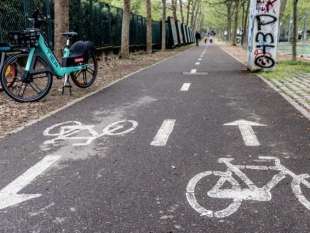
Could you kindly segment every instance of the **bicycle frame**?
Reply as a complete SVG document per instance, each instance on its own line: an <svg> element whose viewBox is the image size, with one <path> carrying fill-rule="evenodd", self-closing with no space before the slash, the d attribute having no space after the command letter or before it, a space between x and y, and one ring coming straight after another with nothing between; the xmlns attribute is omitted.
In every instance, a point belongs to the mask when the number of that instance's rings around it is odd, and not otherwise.
<svg viewBox="0 0 310 233"><path fill-rule="evenodd" d="M43 36L41 35L40 34L38 41L38 45L35 47L31 48L29 54L25 69L26 72L31 72L32 69L34 65L34 62L37 56L42 57L47 64L49 66L50 70L48 70L58 77L63 78L64 76L81 70L87 68L87 64L69 67L62 67L59 63L53 52L47 45ZM64 58L68 57L71 54L67 48L64 54Z"/></svg>
<svg viewBox="0 0 310 233"><path fill-rule="evenodd" d="M215 186L214 189L209 192L209 196L217 198L233 198L233 197L245 200L270 201L272 197L271 190L284 179L288 176L291 176L294 180L299 179L299 176L295 174L291 171L282 165L281 164L279 159L271 157L260 157L260 161L275 160L275 166L264 166L242 165L234 165L230 162L234 159L224 158L219 159L219 163L224 163L227 167L226 175L230 177L233 173L239 177L248 187L248 189L241 189L243 190L236 189L218 190L219 187ZM262 187L258 187L249 179L245 173L240 171L245 169L254 170L270 170L279 171L279 173L273 176L271 180L267 184ZM308 186L309 183L305 181Z"/></svg>
<svg viewBox="0 0 310 233"><path fill-rule="evenodd" d="M219 158L218 162L227 166L227 170L223 172L221 171L205 171L198 174L191 178L186 188L186 197L191 207L195 210L202 216L221 218L229 216L237 211L240 207L243 201L249 200L263 202L270 201L272 198L271 190L281 182L285 178L288 176L292 177L291 188L297 199L304 207L310 210L310 202L304 194L301 187L302 184L306 188L310 189L310 182L306 180L310 178L310 174L296 174L281 164L281 162L278 158L269 156L260 156L258 162L275 161L275 166L253 165L236 165L232 164L233 158ZM207 192L207 196L211 198L225 199L231 202L226 208L219 210L213 210L203 207L197 200L195 193L195 188L200 180L212 175L218 177L219 177L215 185ZM268 183L261 187L257 187L247 176L242 170L244 169L255 170L278 171ZM249 187L243 188L241 185L240 181L245 183ZM225 188L223 184L230 183L231 188ZM234 176L240 177L240 180L235 179Z"/></svg>

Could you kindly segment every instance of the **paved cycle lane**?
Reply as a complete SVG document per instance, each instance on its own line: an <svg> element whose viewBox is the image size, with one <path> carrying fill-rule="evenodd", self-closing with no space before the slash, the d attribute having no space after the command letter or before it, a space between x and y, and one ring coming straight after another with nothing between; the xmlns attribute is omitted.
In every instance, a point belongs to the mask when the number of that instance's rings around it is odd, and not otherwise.
<svg viewBox="0 0 310 233"><path fill-rule="evenodd" d="M255 76L247 73L242 66L216 46L201 47L187 51L162 63L134 75L77 104L1 141L0 174L0 232L164 232L307 232L310 228L310 190L308 177L298 175L310 173L309 122L276 93Z"/></svg>

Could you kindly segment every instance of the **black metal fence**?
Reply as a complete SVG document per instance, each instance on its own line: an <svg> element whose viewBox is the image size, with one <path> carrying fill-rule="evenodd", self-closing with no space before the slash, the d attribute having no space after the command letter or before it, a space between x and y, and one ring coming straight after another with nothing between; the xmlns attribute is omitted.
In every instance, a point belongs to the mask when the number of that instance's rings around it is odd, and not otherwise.
<svg viewBox="0 0 310 233"><path fill-rule="evenodd" d="M92 40L98 48L107 49L118 49L121 44L121 39L122 17L123 12L121 8L114 7L108 4L100 2L96 0L70 0L70 30L75 31L79 33L79 39ZM53 0L1 0L0 9L0 41L6 41L8 32L16 30L21 30L29 26L28 18L31 17L33 11L38 8L48 17L48 23L43 30L51 46L53 42ZM194 42L193 34L190 28L179 22L175 22L173 18L168 18L166 23L167 37L167 46L173 47ZM146 43L146 18L139 15L132 14L130 25L130 48L144 49ZM161 47L161 22L157 21L153 21L153 45L156 49Z"/></svg>

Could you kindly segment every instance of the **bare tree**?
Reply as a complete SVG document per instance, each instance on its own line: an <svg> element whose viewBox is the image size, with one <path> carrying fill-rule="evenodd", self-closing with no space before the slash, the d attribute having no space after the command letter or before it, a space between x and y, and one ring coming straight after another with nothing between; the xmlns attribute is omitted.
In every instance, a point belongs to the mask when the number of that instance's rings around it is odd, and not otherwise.
<svg viewBox="0 0 310 233"><path fill-rule="evenodd" d="M292 49L292 60L295 61L297 60L297 49L298 31L298 8L297 10L298 4L298 0L294 0L292 1L293 5L293 32Z"/></svg>
<svg viewBox="0 0 310 233"><path fill-rule="evenodd" d="M146 0L146 6L147 22L147 33L146 37L147 39L146 48L146 52L149 54L153 53L152 52L152 13L151 4L151 0Z"/></svg>
<svg viewBox="0 0 310 233"><path fill-rule="evenodd" d="M121 52L120 54L122 58L129 58L129 34L130 16L130 7L131 1L129 0L123 0L123 14L122 27L121 46Z"/></svg>
<svg viewBox="0 0 310 233"><path fill-rule="evenodd" d="M54 46L54 50L57 57L60 58L62 55L62 49L65 43L65 39L62 35L63 32L69 31L69 0L56 0L58 1L54 1L54 13L55 17L54 22L54 31L55 29L54 38L55 43Z"/></svg>
<svg viewBox="0 0 310 233"><path fill-rule="evenodd" d="M161 49L162 51L166 50L166 0L162 0L162 40L161 47L162 45Z"/></svg>

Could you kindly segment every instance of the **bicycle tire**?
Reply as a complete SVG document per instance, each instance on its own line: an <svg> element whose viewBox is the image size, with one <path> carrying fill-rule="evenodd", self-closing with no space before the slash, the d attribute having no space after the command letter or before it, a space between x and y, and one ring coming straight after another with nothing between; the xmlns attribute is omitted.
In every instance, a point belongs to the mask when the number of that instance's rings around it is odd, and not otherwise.
<svg viewBox="0 0 310 233"><path fill-rule="evenodd" d="M10 82L8 86L11 87L13 85L14 81ZM0 91L3 91L2 85L0 81ZM1 68L0 73L2 76L2 73L3 69ZM7 77L7 73L3 74Z"/></svg>
<svg viewBox="0 0 310 233"><path fill-rule="evenodd" d="M91 69L89 67L83 70L71 74L71 78L73 82L77 87L82 88L87 88L91 86L95 81L97 76L98 68L97 62L95 54L91 54L89 58L89 59L86 64L90 64L89 61L90 60L92 60L92 64L94 68L92 71L94 72L90 72ZM87 73L87 72L90 73L91 77L91 78L88 82L86 77ZM82 77L84 82L80 82L79 79L81 78L80 74L84 75ZM86 83L85 81L86 78Z"/></svg>
<svg viewBox="0 0 310 233"><path fill-rule="evenodd" d="M307 174L303 174L305 175L299 175L298 178L294 178L292 181L291 186L293 192L298 200L303 206L309 210L310 210L310 202L306 197L303 192L301 188L301 186L308 177L309 180L310 176ZM310 187L306 187L309 188L310 188Z"/></svg>
<svg viewBox="0 0 310 233"><path fill-rule="evenodd" d="M1 74L1 80L0 78L1 85L4 91L8 96L16 101L21 103L34 102L38 101L45 97L49 92L52 86L53 80L52 74L46 71L41 73L37 73L36 75L41 74L45 74L47 79L45 87L42 91L33 80L42 78L43 77L34 78L35 75L30 74L30 81L26 83L22 79L24 72L24 67L26 64L28 54L18 54L7 59L3 66L3 70ZM17 69L16 76L12 85L8 84L4 72L10 64L15 64L21 68L21 72ZM25 92L28 85L35 91L38 93L29 97L23 97ZM12 89L16 87L18 82L21 83L20 90L25 85L23 92L23 96L14 93ZM44 67L48 66L46 62L38 57L37 62L39 61ZM39 88L39 94L37 90L34 89ZM33 87L36 86L36 88Z"/></svg>
<svg viewBox="0 0 310 233"><path fill-rule="evenodd" d="M232 199L232 203L230 203L227 207L222 210L220 210L216 211L207 209L199 204L199 203L196 198L195 191L195 189L199 181L204 178L208 176L213 175L220 177L218 183L222 179L222 183L227 182L229 182L232 186L233 187L239 190L241 190L240 184L232 177L231 173L226 172L214 171L206 171L198 174L193 177L189 182L186 189L186 197L190 206L202 216L210 217L223 218L228 216L234 213L240 208L242 201L241 199Z"/></svg>

